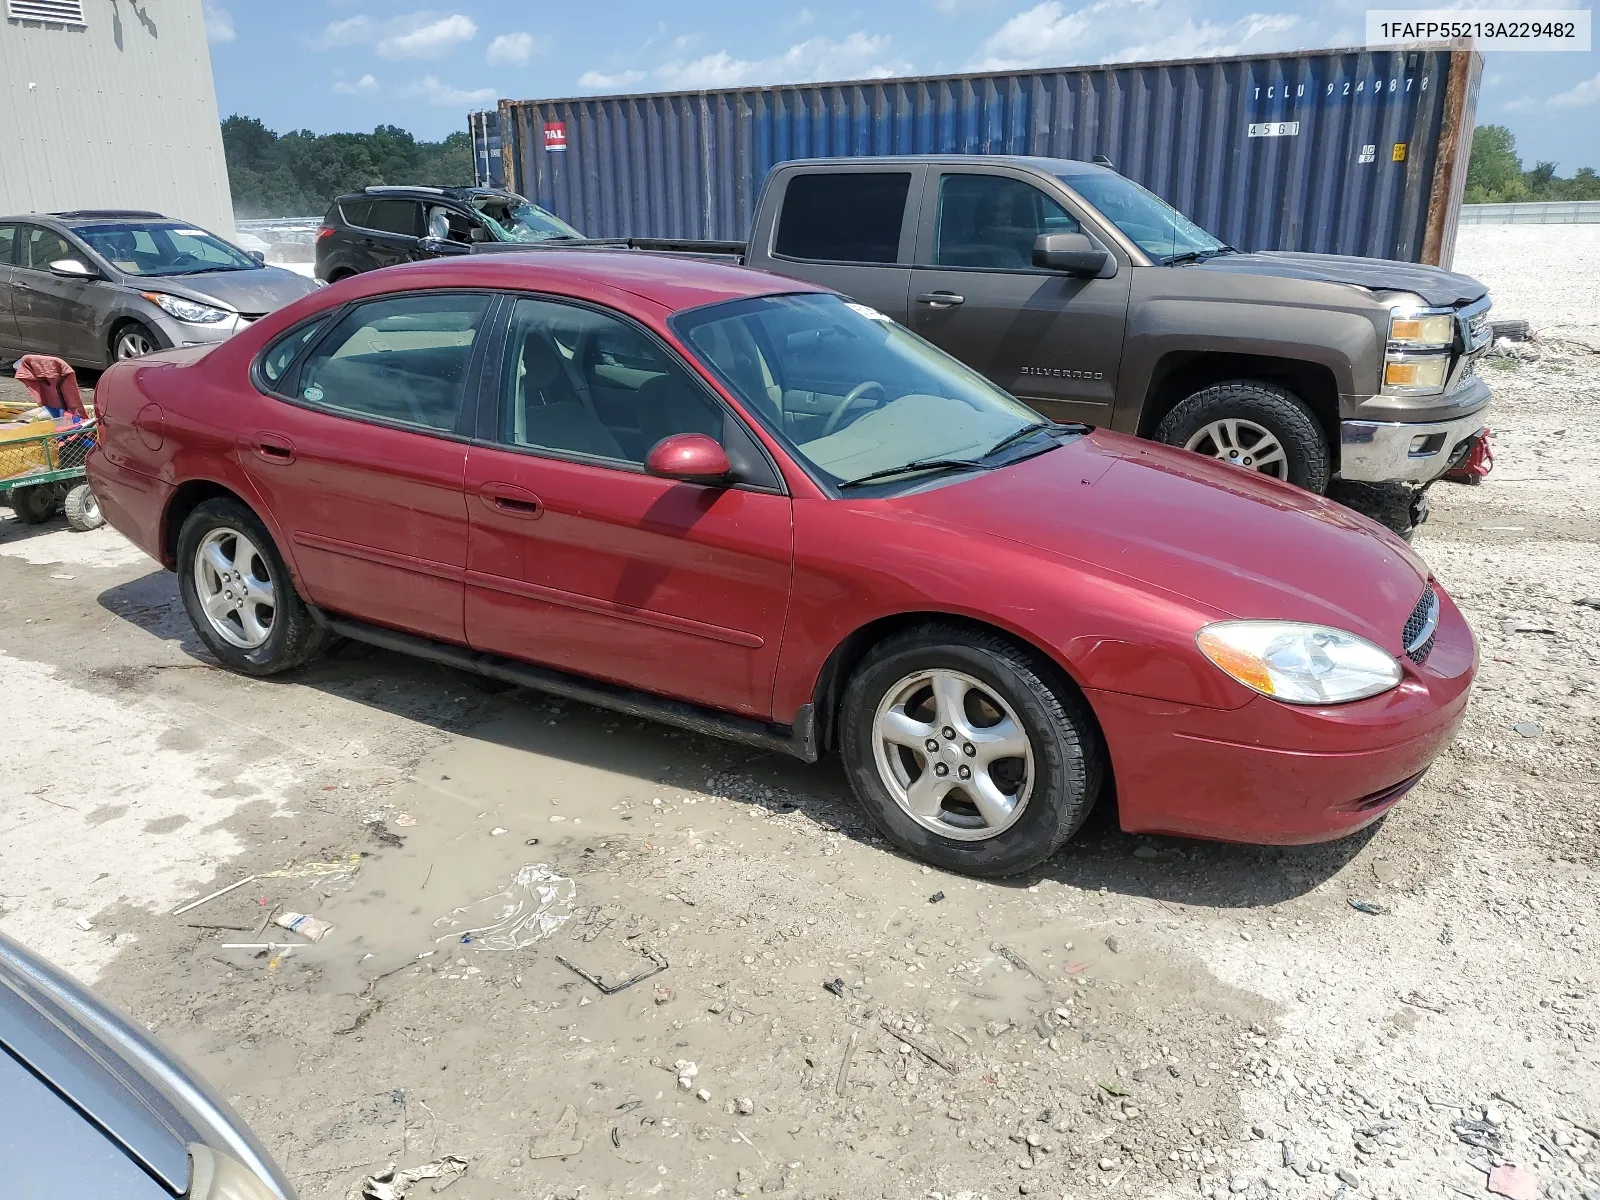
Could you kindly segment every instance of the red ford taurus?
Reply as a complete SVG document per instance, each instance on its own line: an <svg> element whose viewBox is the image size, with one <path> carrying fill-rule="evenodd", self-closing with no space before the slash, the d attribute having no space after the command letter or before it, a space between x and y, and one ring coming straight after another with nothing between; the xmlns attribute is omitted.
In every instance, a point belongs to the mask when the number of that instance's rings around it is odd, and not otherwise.
<svg viewBox="0 0 1600 1200"><path fill-rule="evenodd" d="M1051 855L1113 786L1123 828L1275 844L1338 838L1379 819L1443 750L1464 710L1476 664L1475 642L1459 611L1404 543L1346 509L1259 475L1102 430L1053 424L878 313L828 292L746 269L619 250L446 260L368 274L312 294L216 347L166 352L111 368L96 391L102 434L88 467L109 521L176 574L197 634L228 667L257 676L299 667L336 634L811 759L837 751L866 810L895 844L937 865L988 876L1019 871Z"/></svg>

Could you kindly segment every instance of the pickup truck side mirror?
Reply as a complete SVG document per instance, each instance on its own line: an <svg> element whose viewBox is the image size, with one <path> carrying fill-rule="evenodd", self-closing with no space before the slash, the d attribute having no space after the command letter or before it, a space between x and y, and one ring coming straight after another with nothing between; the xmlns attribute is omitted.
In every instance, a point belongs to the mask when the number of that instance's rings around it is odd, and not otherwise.
<svg viewBox="0 0 1600 1200"><path fill-rule="evenodd" d="M1076 276L1096 277L1104 268L1109 258L1108 252L1095 246L1088 236L1082 233L1041 234L1036 240L1033 251L1033 262L1035 266Z"/></svg>

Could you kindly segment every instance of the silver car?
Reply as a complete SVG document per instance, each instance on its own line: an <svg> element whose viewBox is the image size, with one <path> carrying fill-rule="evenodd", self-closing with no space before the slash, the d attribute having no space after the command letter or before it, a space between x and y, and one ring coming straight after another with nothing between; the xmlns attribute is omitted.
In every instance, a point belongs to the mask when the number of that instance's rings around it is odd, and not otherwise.
<svg viewBox="0 0 1600 1200"><path fill-rule="evenodd" d="M0 362L31 353L55 355L78 367L99 368L158 349L216 343L262 316L316 289L318 282L290 271L269 265L208 231L155 213L129 210L94 210L0 218Z"/></svg>
<svg viewBox="0 0 1600 1200"><path fill-rule="evenodd" d="M175 1200L294 1200L293 1189L273 1161L226 1103L132 1022L64 974L0 934L0 1195L18 1200Z"/></svg>

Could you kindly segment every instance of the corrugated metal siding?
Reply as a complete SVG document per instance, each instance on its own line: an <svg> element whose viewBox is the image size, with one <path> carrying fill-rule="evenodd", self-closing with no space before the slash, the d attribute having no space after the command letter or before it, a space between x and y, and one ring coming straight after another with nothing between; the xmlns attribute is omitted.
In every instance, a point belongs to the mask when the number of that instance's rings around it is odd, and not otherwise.
<svg viewBox="0 0 1600 1200"><path fill-rule="evenodd" d="M1458 202L1464 165L1455 149L1471 126L1481 57L1429 48L1411 51L1326 51L1277 56L666 94L500 103L505 182L595 236L744 238L765 174L777 162L798 158L912 153L1027 154L1083 159L1099 154L1227 241L1244 249L1290 249L1422 260L1428 251L1449 261L1449 234L1439 234L1445 209ZM1299 122L1296 136L1249 137L1251 124ZM547 152L542 131L547 122L565 123L567 151Z"/></svg>
<svg viewBox="0 0 1600 1200"><path fill-rule="evenodd" d="M133 207L161 211L233 237L233 213L200 0L171 0L152 6L97 4L87 6L83 28L10 19L0 23L0 174L0 215L79 208Z"/></svg>

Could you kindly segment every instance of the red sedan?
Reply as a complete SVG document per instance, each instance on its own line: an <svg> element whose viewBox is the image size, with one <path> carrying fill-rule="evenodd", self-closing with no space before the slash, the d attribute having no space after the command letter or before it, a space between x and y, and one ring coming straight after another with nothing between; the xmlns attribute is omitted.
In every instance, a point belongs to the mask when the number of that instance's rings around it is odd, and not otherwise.
<svg viewBox="0 0 1600 1200"><path fill-rule="evenodd" d="M1105 431L1051 423L883 316L826 291L745 269L622 251L553 252L440 261L363 275L299 300L218 346L161 353L111 368L96 389L102 433L88 470L108 520L176 574L195 630L224 665L256 676L298 667L337 633L564 695L798 755L841 754L857 797L891 841L928 862L980 875L1016 873L1056 851L1113 785L1123 828L1275 844L1337 838L1379 819L1447 745L1467 703L1477 649L1461 613L1402 541L1333 503L1258 475Z"/></svg>

